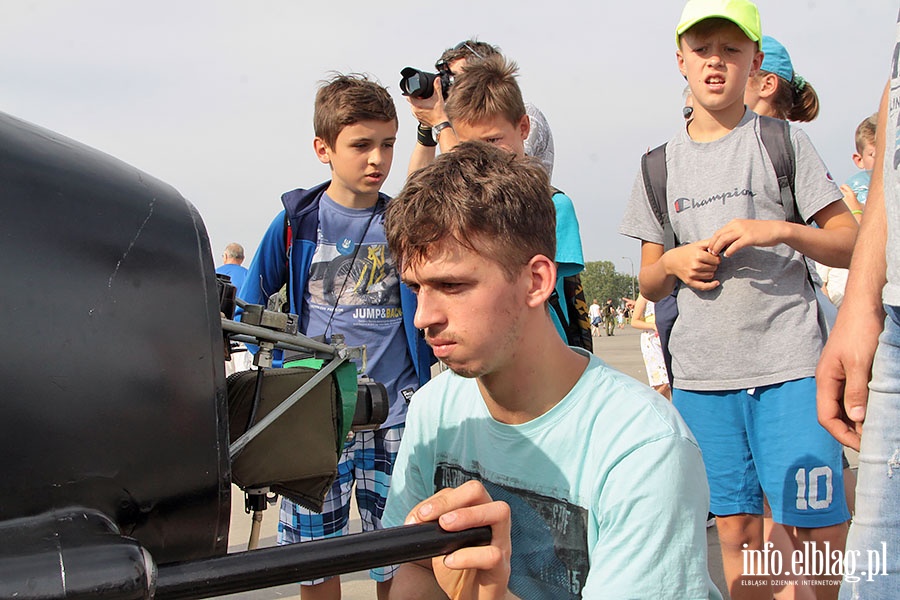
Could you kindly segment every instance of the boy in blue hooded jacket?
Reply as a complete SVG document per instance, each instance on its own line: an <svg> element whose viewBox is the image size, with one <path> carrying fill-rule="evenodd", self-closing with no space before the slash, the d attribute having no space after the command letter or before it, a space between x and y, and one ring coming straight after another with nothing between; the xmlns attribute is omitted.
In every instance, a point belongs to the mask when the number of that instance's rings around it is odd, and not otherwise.
<svg viewBox="0 0 900 600"><path fill-rule="evenodd" d="M367 346L367 375L386 386L390 407L386 422L377 430L351 433L339 461L338 474L319 515L284 498L281 505L277 543L283 544L348 534L350 496L354 483L364 530L379 529L393 465L404 428L407 405L412 393L429 378L433 355L414 326L415 296L400 282L396 265L388 250L383 227L384 210L389 199L379 191L390 171L398 123L393 102L385 88L361 76L337 76L318 90L315 103L313 147L319 161L330 166L332 180L308 189L296 189L281 196L284 209L277 215L263 237L240 294L248 303L263 304L286 284L289 311L300 316L300 331L309 337L322 337L329 343L333 334L343 334L349 346ZM340 598L340 579L303 582L301 598ZM373 569L371 576L378 582L378 597L385 597L394 568Z"/></svg>

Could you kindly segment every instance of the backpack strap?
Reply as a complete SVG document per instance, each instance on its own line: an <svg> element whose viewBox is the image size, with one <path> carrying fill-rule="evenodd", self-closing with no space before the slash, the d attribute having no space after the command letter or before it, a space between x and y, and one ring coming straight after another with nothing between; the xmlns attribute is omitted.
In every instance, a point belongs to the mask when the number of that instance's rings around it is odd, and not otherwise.
<svg viewBox="0 0 900 600"><path fill-rule="evenodd" d="M806 224L801 215L796 203L795 186L795 158L794 151L790 136L790 127L788 122L770 117L760 116L759 119L761 139L775 170L779 186L781 202L785 212L785 220L793 223Z"/></svg>
<svg viewBox="0 0 900 600"><path fill-rule="evenodd" d="M556 314L563 328L568 345L583 348L589 352L593 351L590 319L580 274L563 277L563 295L561 299L555 285L551 295L548 299L548 303ZM551 185L551 198L557 194L565 194L561 190Z"/></svg>
<svg viewBox="0 0 900 600"><path fill-rule="evenodd" d="M290 218L285 211L285 249L286 259L285 263L286 268L289 262L290 252L292 246L293 240L293 232Z"/></svg>
<svg viewBox="0 0 900 600"><path fill-rule="evenodd" d="M287 284L291 279L290 272L291 252L295 236L306 240L312 234L310 230L314 231L318 223L318 201L330 182L326 182L312 188L291 190L282 195L281 200L284 207L284 248L285 252L284 271L284 284L287 306L292 306L291 295L291 286ZM313 220L308 217L314 209L315 211Z"/></svg>
<svg viewBox="0 0 900 600"><path fill-rule="evenodd" d="M781 200L785 213L785 220L797 224L808 225L801 215L796 201L795 184L796 161L793 147L790 137L790 127L789 122L760 115L760 136L767 153L774 166L780 190ZM823 339L827 339L828 331L823 311L819 308L817 313L820 329L823 335ZM818 288L812 271L807 268L807 279L814 291Z"/></svg>
<svg viewBox="0 0 900 600"><path fill-rule="evenodd" d="M561 304L558 292L554 286L554 288L548 300L549 304L556 314L564 329L568 329L569 320Z"/></svg>
<svg viewBox="0 0 900 600"><path fill-rule="evenodd" d="M285 270L285 282L291 281L289 272L290 266L290 257L293 240L294 235L290 217L285 210L285 262L284 266ZM286 285L286 299L289 307L291 300L291 294L290 285Z"/></svg>
<svg viewBox="0 0 900 600"><path fill-rule="evenodd" d="M677 240L669 218L666 187L667 181L666 150L666 143L643 154L641 161L641 169L645 190L652 210L664 232L664 252L677 246Z"/></svg>

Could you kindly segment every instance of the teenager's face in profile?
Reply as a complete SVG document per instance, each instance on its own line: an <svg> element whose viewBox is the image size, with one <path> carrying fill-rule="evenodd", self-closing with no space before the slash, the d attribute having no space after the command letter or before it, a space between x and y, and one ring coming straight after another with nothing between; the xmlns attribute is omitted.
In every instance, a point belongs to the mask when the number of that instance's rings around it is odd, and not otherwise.
<svg viewBox="0 0 900 600"><path fill-rule="evenodd" d="M519 342L524 328L524 314L530 279L526 276L527 268L523 268L522 276L512 281L497 261L489 257L487 251L476 251L465 247L453 238L434 244L425 258L403 268L402 279L417 296L417 308L414 320L416 328L422 329L437 358L458 374L465 377L479 377L499 372L515 364L515 354L521 350Z"/></svg>
<svg viewBox="0 0 900 600"><path fill-rule="evenodd" d="M530 128L530 122L527 115L523 115L519 122L513 123L502 116L497 116L472 123L458 121L453 124L454 130L460 142L473 141L482 141L500 147L521 157L525 155L524 142L528 135Z"/></svg>

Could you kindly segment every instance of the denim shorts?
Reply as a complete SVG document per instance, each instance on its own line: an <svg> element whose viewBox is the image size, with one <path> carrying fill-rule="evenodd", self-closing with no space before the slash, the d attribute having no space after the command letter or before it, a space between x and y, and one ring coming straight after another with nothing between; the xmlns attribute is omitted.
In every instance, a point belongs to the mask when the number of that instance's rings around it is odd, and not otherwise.
<svg viewBox="0 0 900 600"><path fill-rule="evenodd" d="M852 563L846 563L840 598L846 600L895 600L900 598L900 307L885 306L886 315L885 324L874 359L872 377L869 387L867 411L861 442L856 500L856 513L849 532L845 556L856 563L852 573L847 572Z"/></svg>
<svg viewBox="0 0 900 600"><path fill-rule="evenodd" d="M844 491L841 446L817 421L815 379L810 377L756 388L751 390L703 391L674 390L673 402L692 431L701 449L710 487L710 510L714 515L763 514L763 492L769 502L774 522L805 528L819 528L846 522L849 518Z"/></svg>

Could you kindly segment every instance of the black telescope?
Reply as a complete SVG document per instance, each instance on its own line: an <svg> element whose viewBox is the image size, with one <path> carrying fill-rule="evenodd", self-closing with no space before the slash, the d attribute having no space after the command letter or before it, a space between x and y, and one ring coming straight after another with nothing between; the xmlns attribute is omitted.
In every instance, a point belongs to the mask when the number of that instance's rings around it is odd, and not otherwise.
<svg viewBox="0 0 900 600"><path fill-rule="evenodd" d="M449 535L430 526L362 534L325 547L313 543L227 555L232 481L240 457L265 437L267 414L244 418L248 431L232 431L222 337L254 335L231 331L223 322L208 236L198 211L172 187L118 160L55 133L0 113L0 251L5 269L0 294L4 351L0 366L4 409L0 424L0 453L5 458L0 491L0 599L110 598L196 598L256 588L440 554L459 546L488 542L491 533L484 529ZM288 427L304 421L311 428L327 432L325 454L335 454L335 395L328 375L309 374L322 379L282 414L311 403L318 395L321 412L277 418ZM346 360L343 350L328 345L312 349L340 362ZM289 336L272 344L296 344L297 338ZM281 411L283 400L276 397L271 413Z"/></svg>

